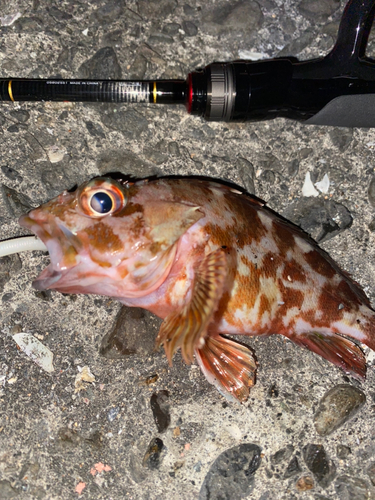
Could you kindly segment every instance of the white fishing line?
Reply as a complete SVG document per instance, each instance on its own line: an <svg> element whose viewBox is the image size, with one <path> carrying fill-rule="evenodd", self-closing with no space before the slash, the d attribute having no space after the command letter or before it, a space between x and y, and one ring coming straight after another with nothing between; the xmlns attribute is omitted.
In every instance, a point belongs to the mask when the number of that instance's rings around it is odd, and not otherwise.
<svg viewBox="0 0 375 500"><path fill-rule="evenodd" d="M27 237L21 237L3 241L0 241L0 257L17 253L25 251L47 251L47 248L42 241L34 236L29 236Z"/></svg>

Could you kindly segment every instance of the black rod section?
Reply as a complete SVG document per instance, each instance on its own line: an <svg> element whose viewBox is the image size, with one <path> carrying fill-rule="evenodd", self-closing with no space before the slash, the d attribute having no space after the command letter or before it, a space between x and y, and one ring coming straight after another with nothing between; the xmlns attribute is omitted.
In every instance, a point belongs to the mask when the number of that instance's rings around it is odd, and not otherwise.
<svg viewBox="0 0 375 500"><path fill-rule="evenodd" d="M335 46L327 56L309 61L299 61L294 58L271 59L257 62L239 61L210 64L201 70L190 73L186 80L124 81L116 80L0 79L0 99L4 101L74 101L130 103L185 104L188 113L217 121L256 121L284 117L304 122L308 124L356 127L375 127L375 61L366 56L366 48L375 13L375 0L350 0L343 13Z"/></svg>
<svg viewBox="0 0 375 500"><path fill-rule="evenodd" d="M170 104L175 103L185 103L185 82L181 80L139 81L102 80L38 79L10 79L0 79L0 99L4 101L57 101L80 102L110 102L133 103L149 103L154 102Z"/></svg>

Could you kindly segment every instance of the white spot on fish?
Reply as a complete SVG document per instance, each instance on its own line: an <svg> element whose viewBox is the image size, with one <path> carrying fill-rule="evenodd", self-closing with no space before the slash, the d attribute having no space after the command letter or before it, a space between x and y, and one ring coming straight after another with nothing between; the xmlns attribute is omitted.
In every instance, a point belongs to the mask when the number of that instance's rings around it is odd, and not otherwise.
<svg viewBox="0 0 375 500"><path fill-rule="evenodd" d="M311 252L312 248L311 244L310 244L302 238L298 236L294 236L294 239L297 246L305 253Z"/></svg>

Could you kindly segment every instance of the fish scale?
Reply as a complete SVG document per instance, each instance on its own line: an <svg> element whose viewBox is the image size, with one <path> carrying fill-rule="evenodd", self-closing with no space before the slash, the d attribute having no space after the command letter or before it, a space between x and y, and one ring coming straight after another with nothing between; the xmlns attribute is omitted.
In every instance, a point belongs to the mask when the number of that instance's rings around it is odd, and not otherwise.
<svg viewBox="0 0 375 500"><path fill-rule="evenodd" d="M184 360L189 363L195 356L208 381L216 386L227 398L245 401L254 382L257 365L250 349L224 336L233 334L254 335L282 334L294 342L315 352L357 377L364 377L366 369L365 358L359 346L360 341L375 350L375 314L361 288L304 232L269 209L258 199L224 184L194 178L166 178L134 182L114 180L108 177L91 180L72 192L66 192L19 219L20 223L41 238L49 250L51 263L33 283L39 290L53 289L66 293L94 293L115 297L125 305L145 308L164 319L155 344L163 345L170 364L175 350L181 349ZM108 212L102 213L95 211L101 204L91 202L93 196L105 199Z"/></svg>

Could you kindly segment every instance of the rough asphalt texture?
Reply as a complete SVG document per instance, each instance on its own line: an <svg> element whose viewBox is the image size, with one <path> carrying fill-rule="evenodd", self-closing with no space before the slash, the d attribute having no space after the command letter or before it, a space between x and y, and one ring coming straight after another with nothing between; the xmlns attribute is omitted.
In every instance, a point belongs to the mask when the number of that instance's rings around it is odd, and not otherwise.
<svg viewBox="0 0 375 500"><path fill-rule="evenodd" d="M171 369L162 352L153 353L153 342L160 320L139 310L122 310L114 300L95 296L64 296L55 292L40 293L32 289L31 282L48 262L48 257L39 251L0 260L0 499L71 499L80 496L85 499L245 499L264 500L319 499L362 500L375 498L375 355L368 353L368 380L359 384L329 363L279 337L247 339L259 359L258 379L247 405L228 403L207 383L196 365L186 367L178 354ZM188 116L183 108L137 105L24 103L0 105L0 209L1 239L24 234L16 222L22 212L91 177L115 170L142 177L153 174L196 174L231 180L268 202L269 206L304 227L361 284L374 304L375 238L375 130L310 127L282 119L266 123L242 124L210 123ZM189 71L215 61L230 61L255 52L264 57L291 55L303 59L321 56L332 47L344 3L336 0L192 1L174 0L104 1L90 0L18 0L0 3L0 17L21 12L21 17L10 26L0 27L0 66L3 77L184 78ZM48 374L17 348L12 334L29 331L54 353L54 373ZM307 171L315 183L327 173L330 180L329 192L314 198L302 197L302 188ZM82 382L76 392L75 379L85 365L95 377L95 382Z"/></svg>

